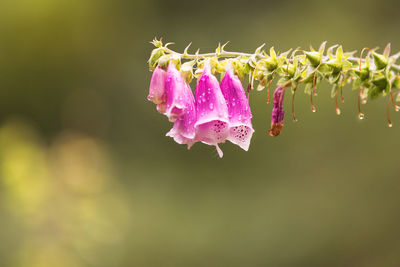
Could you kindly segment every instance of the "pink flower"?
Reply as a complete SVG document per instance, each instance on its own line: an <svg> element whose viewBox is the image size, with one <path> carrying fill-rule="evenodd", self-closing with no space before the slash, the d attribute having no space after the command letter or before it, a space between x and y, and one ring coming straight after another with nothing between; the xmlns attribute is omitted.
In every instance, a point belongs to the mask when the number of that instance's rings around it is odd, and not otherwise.
<svg viewBox="0 0 400 267"><path fill-rule="evenodd" d="M196 87L195 93L197 120L195 124L196 136L196 140L200 141L206 144L215 146L220 157L224 154L217 144L225 142L225 141L229 135L229 129L228 108L225 100L220 88L218 80L211 73L210 62L205 62L205 67L202 75Z"/></svg>
<svg viewBox="0 0 400 267"><path fill-rule="evenodd" d="M178 117L174 124L173 128L165 135L172 137L177 143L182 144L187 144L189 149L195 142L195 132L194 125L196 121L196 117L195 102L192 91L187 83L186 86L182 93L181 97L182 97L184 104L184 114Z"/></svg>
<svg viewBox="0 0 400 267"><path fill-rule="evenodd" d="M252 115L248 100L246 97L242 84L238 77L234 75L232 67L228 66L226 70L226 73L221 83L221 90L225 99L227 103L229 115L229 124L230 124L228 140L235 144L239 146L246 151L248 150L250 143L254 130L251 123Z"/></svg>
<svg viewBox="0 0 400 267"><path fill-rule="evenodd" d="M165 114L169 119L169 121L174 122L181 116L185 113L186 104L186 100L184 98L186 90L188 86L184 80L180 72L176 68L175 64L171 61L167 70L165 82L165 87L166 101Z"/></svg>
<svg viewBox="0 0 400 267"><path fill-rule="evenodd" d="M148 100L154 102L152 103L157 104L157 109L160 113L164 113L165 111L166 96L165 93L165 87L166 71L165 71L159 66L157 66L153 73L152 78L150 84L149 93L147 97Z"/></svg>
<svg viewBox="0 0 400 267"><path fill-rule="evenodd" d="M269 131L269 135L272 136L278 136L282 130L283 126L283 123L285 112L284 113L283 103L285 88L282 86L278 86L275 91L273 97L273 106L271 124L271 128Z"/></svg>

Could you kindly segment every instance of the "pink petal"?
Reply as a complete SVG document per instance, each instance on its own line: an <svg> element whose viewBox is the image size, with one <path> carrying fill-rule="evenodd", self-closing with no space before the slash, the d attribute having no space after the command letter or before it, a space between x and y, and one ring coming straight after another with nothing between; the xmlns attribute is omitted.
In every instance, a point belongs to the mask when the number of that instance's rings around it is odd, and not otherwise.
<svg viewBox="0 0 400 267"><path fill-rule="evenodd" d="M196 104L197 120L195 124L196 134L196 138L197 140L207 144L216 146L221 158L223 156L217 144L225 142L229 134L229 129L228 108L220 88L218 80L211 74L211 70L209 62L206 62L202 75L196 87L195 93L196 99Z"/></svg>
<svg viewBox="0 0 400 267"><path fill-rule="evenodd" d="M166 71L165 71L159 66L157 66L153 73L152 78L150 83L149 92L147 99L157 105L162 104L166 102L165 87Z"/></svg>
<svg viewBox="0 0 400 267"><path fill-rule="evenodd" d="M168 117L171 122L175 122L180 116L184 114L185 110L185 101L183 96L185 92L187 85L183 78L181 74L176 68L175 64L172 61L169 65L166 75L165 85L166 99L165 115Z"/></svg>
<svg viewBox="0 0 400 267"><path fill-rule="evenodd" d="M238 77L234 74L232 68L228 65L226 73L221 83L221 90L226 101L228 106L230 128L229 131L229 135L227 139L233 143L239 146L246 151L248 150L252 136L254 132L251 121L252 115L248 100L246 97L242 84Z"/></svg>
<svg viewBox="0 0 400 267"><path fill-rule="evenodd" d="M196 117L195 102L192 91L187 83L182 97L185 103L185 110L184 114L177 118L175 122L173 128L165 135L172 137L177 143L182 144L187 144L189 149L195 142L195 132L194 125L196 121Z"/></svg>

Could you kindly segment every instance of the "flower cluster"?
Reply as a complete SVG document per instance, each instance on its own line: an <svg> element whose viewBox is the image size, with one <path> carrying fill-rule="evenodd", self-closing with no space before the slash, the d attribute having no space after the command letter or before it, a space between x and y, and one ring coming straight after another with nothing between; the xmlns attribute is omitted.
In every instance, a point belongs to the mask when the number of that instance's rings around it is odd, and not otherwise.
<svg viewBox="0 0 400 267"><path fill-rule="evenodd" d="M228 66L224 77L220 83L212 73L212 66L209 60L203 62L204 67L195 89L195 98L184 75L177 68L180 63L171 59L167 64L166 71L162 66L158 65L154 70L150 85L148 99L157 105L157 111L167 116L170 122L173 122L173 127L166 135L172 137L178 144L186 144L189 150L195 142L201 142L216 147L219 156L222 157L223 153L218 145L228 140L247 151L254 131L251 122L252 114L241 82L238 77L234 74L232 66Z"/></svg>
<svg viewBox="0 0 400 267"><path fill-rule="evenodd" d="M304 85L306 94L310 97L311 110L315 113L316 109L313 101L319 84L324 80L332 85L331 95L334 99L336 114L341 114L338 102L338 96L344 103L343 88L346 84L352 84L352 90L358 90L358 119L363 119L365 115L361 111L361 104L365 104L368 98L373 100L379 96L388 96L387 109L387 119L389 127L392 127L389 108L392 105L396 111L400 110L396 102L400 101L399 89L400 85L400 66L395 63L400 57L400 53L390 55L390 43L381 54L375 49L364 48L358 58L354 56L355 52L345 53L341 46L335 45L325 49L326 42L322 43L317 51L311 47L309 51L299 49L278 53L272 48L266 53L261 45L253 54L224 51L224 46L219 45L214 53L199 54L198 50L195 54L188 54L189 45L181 54L170 49L159 40L155 39L152 43L156 48L152 51L149 61L150 70L153 71L148 99L156 104L158 112L165 114L174 125L167 134L180 144L187 144L188 148L198 141L215 147L222 158L222 152L218 145L228 140L247 151L254 131L251 122L252 116L248 99L254 87L259 91L266 89L268 105L270 86L274 78L279 78L273 96L271 127L268 133L272 136L278 136L282 131L284 120L283 100L286 89L292 88L292 110L293 122L297 121L294 110L295 93L300 85ZM194 96L189 85L193 78L198 78ZM248 77L247 95L241 83ZM216 78L215 74L221 74L221 82ZM365 51L369 52L363 57Z"/></svg>

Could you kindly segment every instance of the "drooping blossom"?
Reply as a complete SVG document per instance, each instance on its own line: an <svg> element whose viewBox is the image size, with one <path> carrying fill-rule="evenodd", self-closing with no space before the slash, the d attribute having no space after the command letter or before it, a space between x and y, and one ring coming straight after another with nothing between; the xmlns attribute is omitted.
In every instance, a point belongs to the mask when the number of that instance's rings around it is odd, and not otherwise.
<svg viewBox="0 0 400 267"><path fill-rule="evenodd" d="M171 61L167 70L165 82L166 105L164 114L169 118L169 121L174 122L181 116L184 114L186 106L185 96L185 92L188 86L187 82L183 78L181 74L176 68L175 64Z"/></svg>
<svg viewBox="0 0 400 267"><path fill-rule="evenodd" d="M285 113L283 108L283 104L284 94L285 88L282 86L278 86L275 91L273 97L273 106L271 124L271 128L268 132L270 136L278 136L282 130L283 126L283 122Z"/></svg>
<svg viewBox="0 0 400 267"><path fill-rule="evenodd" d="M225 142L229 135L229 127L228 108L224 97L221 91L219 83L215 76L211 72L210 62L206 61L202 75L197 84L195 92L196 106L197 120L195 124L196 136L196 140L200 141L209 145L215 146L220 157L224 154L217 144Z"/></svg>
<svg viewBox="0 0 400 267"><path fill-rule="evenodd" d="M149 92L147 99L157 105L157 110L161 113L165 113L166 99L165 89L166 71L161 68L160 66L157 66L153 73L152 78L150 83Z"/></svg>
<svg viewBox="0 0 400 267"><path fill-rule="evenodd" d="M251 122L252 116L248 100L246 97L244 89L241 82L237 76L233 72L232 66L228 65L226 69L226 73L223 79L222 79L220 87L224 97L227 103L229 115L229 122L230 124L228 140L235 144L239 146L246 151L248 150L250 143L254 130Z"/></svg>
<svg viewBox="0 0 400 267"><path fill-rule="evenodd" d="M195 142L195 132L194 125L196 121L196 116L195 101L191 89L187 83L186 86L182 93L181 97L182 97L184 104L184 113L175 120L173 128L165 135L172 137L177 143L182 144L187 144L189 150Z"/></svg>

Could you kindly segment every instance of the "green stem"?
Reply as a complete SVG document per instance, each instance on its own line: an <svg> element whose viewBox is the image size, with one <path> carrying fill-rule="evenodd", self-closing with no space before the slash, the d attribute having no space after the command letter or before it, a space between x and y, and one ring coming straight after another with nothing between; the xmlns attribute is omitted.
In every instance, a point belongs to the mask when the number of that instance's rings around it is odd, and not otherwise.
<svg viewBox="0 0 400 267"><path fill-rule="evenodd" d="M241 57L248 58L252 56L253 56L253 54L247 53L233 52L223 51L217 54L217 53L192 54L184 54L176 52L166 47L163 47L164 51L170 54L172 54L177 55L183 59L195 59L199 58L216 57L226 57L224 58ZM354 57L349 57L348 60L354 63L358 63L360 62L360 58ZM391 64L391 69L397 72L400 72L400 67L399 65ZM256 55L262 59L266 59L267 58L263 55L260 54ZM361 63L362 62L366 61L363 59L361 59Z"/></svg>

